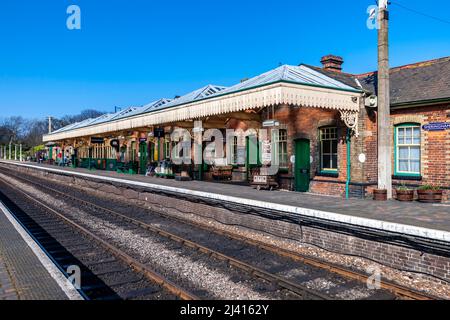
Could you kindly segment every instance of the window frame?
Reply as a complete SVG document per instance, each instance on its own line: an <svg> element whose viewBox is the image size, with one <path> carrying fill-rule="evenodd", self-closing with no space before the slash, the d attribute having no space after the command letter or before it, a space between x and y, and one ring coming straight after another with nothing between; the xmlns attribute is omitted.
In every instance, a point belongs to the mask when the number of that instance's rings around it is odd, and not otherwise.
<svg viewBox="0 0 450 320"><path fill-rule="evenodd" d="M422 152L422 129L420 123L402 123L394 125L394 175L401 177L421 177L422 169L422 164L421 160ZM401 144L401 146L409 146L407 147L415 146L419 146L419 173L415 172L399 171L399 148L400 146L398 142L398 128L419 128L419 144Z"/></svg>
<svg viewBox="0 0 450 320"><path fill-rule="evenodd" d="M238 136L234 135L231 138L231 143L230 148L231 158L230 156L231 163L233 166L237 166L238 164L238 147L239 145Z"/></svg>
<svg viewBox="0 0 450 320"><path fill-rule="evenodd" d="M329 125L331 126L327 126L321 127L319 129L319 172L325 174L337 174L339 171L339 151L338 153L339 139L338 128L337 126ZM324 168L323 161L323 157L324 153L323 151L322 134L322 130L324 130L325 129L335 129L335 133L336 137L335 139L326 139L326 141L331 141L335 140L336 142L336 168ZM331 161L332 163L332 158L334 154L331 145L331 152L327 154L331 157Z"/></svg>
<svg viewBox="0 0 450 320"><path fill-rule="evenodd" d="M170 139L170 135L168 134L166 134L164 138L164 146L163 144L164 159L171 159L171 154L172 148Z"/></svg>
<svg viewBox="0 0 450 320"><path fill-rule="evenodd" d="M279 128L275 133L274 131L273 139L274 141L273 148L276 152L278 157L278 164L280 169L288 169L289 165L288 143L288 130L285 128ZM281 132L282 130L284 135L285 140L280 140ZM283 151L282 144L286 145L285 146L285 153L281 152ZM284 155L285 155L285 160L283 164L282 157Z"/></svg>

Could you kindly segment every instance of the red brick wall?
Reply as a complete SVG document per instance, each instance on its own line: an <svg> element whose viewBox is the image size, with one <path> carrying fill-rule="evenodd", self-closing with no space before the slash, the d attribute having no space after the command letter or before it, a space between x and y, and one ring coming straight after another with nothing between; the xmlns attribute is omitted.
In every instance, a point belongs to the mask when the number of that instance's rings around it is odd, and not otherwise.
<svg viewBox="0 0 450 320"><path fill-rule="evenodd" d="M430 253L411 247L398 245L395 241L382 242L355 234L346 234L341 231L332 229L328 230L312 226L303 226L279 220L276 221L252 214L244 214L219 207L153 193L140 187L134 187L121 184L55 173L44 172L30 168L11 166L16 171L31 175L42 176L57 183L70 184L78 188L97 193L102 196L122 197L121 199L145 206L155 212L188 220L191 214L204 218L222 222L227 225L233 225L264 232L273 235L290 239L297 239L307 245L314 245L345 254L351 254L374 260L391 267L427 273L431 275L440 277L448 281L450 280L450 257L436 253ZM170 207L163 205L168 202L172 203Z"/></svg>
<svg viewBox="0 0 450 320"><path fill-rule="evenodd" d="M394 184L404 183L414 185L419 185L430 184L450 188L450 130L440 131L428 131L421 129L421 171L422 181L416 181L393 179ZM391 112L391 122L393 127L397 124L408 122L413 122L418 123L422 126L432 122L450 122L450 104L444 104L442 105L428 106L411 108L395 109ZM392 157L392 164L394 169L394 157ZM446 194L450 193L447 189Z"/></svg>
<svg viewBox="0 0 450 320"><path fill-rule="evenodd" d="M314 108L294 108L286 106L281 106L275 110L275 119L279 120L282 126L284 125L288 132L288 154L292 156L295 152L295 139L304 138L310 140L311 155L312 159L311 168L311 178L310 191L315 193L324 194L343 194L345 191L345 183L347 174L346 153L346 145L345 141L346 129L345 125L340 120L339 111ZM329 125L338 127L338 178L325 177L317 175L320 165L320 147L319 143L318 128ZM290 162L287 174L283 174L280 182L284 188L292 190L294 186L293 175L293 166ZM341 184L331 183L336 181L342 182ZM329 183L326 181L333 181Z"/></svg>

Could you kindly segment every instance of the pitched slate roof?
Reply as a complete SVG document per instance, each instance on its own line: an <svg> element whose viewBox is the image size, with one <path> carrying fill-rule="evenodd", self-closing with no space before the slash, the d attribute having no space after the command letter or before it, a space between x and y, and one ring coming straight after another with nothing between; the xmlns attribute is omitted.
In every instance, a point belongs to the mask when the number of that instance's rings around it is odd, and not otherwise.
<svg viewBox="0 0 450 320"><path fill-rule="evenodd" d="M282 81L286 82L345 90L361 90L361 88L349 85L342 81L329 76L320 72L309 66L303 65L299 66L284 65L247 80L230 87L214 85L208 85L193 91L173 100L161 99L141 107L129 107L116 113L106 114L94 119L90 119L74 124L69 125L52 133L57 133L88 126L112 121L159 110L173 107L213 97L250 89Z"/></svg>
<svg viewBox="0 0 450 320"><path fill-rule="evenodd" d="M326 70L320 67L305 64L301 64L303 65L327 76L334 79L339 81L355 89L361 89L361 88L356 80L355 75L347 73L328 70Z"/></svg>
<svg viewBox="0 0 450 320"><path fill-rule="evenodd" d="M196 101L217 93L225 89L227 87L214 85L208 85L177 98L172 100L168 99L159 99L141 107L132 106L118 112L109 114L106 114L94 119L90 119L74 124L69 125L53 132L53 133L57 133L88 126L117 120L151 112L158 110L172 107Z"/></svg>
<svg viewBox="0 0 450 320"><path fill-rule="evenodd" d="M391 106L399 105L423 101L446 99L450 99L450 57L442 58L396 67L390 69L390 94ZM364 89L369 92L374 94L378 94L377 81L378 83L377 72L372 72L359 75L354 75L345 73L326 70L318 67L308 66L316 71L335 79L355 88L359 87L356 81L356 78Z"/></svg>
<svg viewBox="0 0 450 320"><path fill-rule="evenodd" d="M391 106L415 102L443 99L450 99L450 57L447 57L398 67L390 69L390 84ZM370 91L377 94L377 72L357 76L363 86Z"/></svg>
<svg viewBox="0 0 450 320"><path fill-rule="evenodd" d="M78 122L74 123L59 129L52 132L52 134L55 133L63 132L65 131L74 129L87 126L94 122L97 118L91 118Z"/></svg>
<svg viewBox="0 0 450 320"><path fill-rule="evenodd" d="M167 99L163 98L152 102L148 104L143 106L140 111L140 113L144 113L152 111L172 101L172 99Z"/></svg>
<svg viewBox="0 0 450 320"><path fill-rule="evenodd" d="M224 86L212 85L210 84L186 94L180 97L174 99L168 103L161 106L157 108L150 110L153 111L168 108L180 105L197 101L208 97L218 93L222 92L227 88Z"/></svg>
<svg viewBox="0 0 450 320"><path fill-rule="evenodd" d="M288 65L284 65L237 84L222 91L221 94L226 94L249 89L282 81L314 86L327 87L335 89L354 90L355 88L348 85L335 78L330 77L323 73L317 71L305 65L296 66Z"/></svg>

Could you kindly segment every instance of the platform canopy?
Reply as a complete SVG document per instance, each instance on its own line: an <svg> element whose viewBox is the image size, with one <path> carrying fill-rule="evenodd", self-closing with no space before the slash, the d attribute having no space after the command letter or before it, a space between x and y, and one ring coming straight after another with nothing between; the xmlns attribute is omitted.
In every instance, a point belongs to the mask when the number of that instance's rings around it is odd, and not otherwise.
<svg viewBox="0 0 450 320"><path fill-rule="evenodd" d="M126 130L162 125L179 121L200 119L205 117L284 104L295 107L308 107L340 110L343 121L356 132L357 120L362 92L303 65L299 66L284 65L270 71L227 88L222 86L208 85L178 98L172 100L162 99L142 107L131 107L114 114L104 115L94 119L89 119L77 124L69 125L43 137L44 142L49 141L58 141L66 139L109 133Z"/></svg>

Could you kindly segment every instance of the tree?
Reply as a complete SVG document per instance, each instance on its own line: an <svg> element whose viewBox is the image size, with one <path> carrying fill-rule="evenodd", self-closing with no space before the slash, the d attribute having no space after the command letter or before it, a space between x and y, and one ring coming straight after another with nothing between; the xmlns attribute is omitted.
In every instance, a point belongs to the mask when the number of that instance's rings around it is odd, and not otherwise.
<svg viewBox="0 0 450 320"><path fill-rule="evenodd" d="M25 119L19 116L14 116L12 117L0 119L0 144L7 144L11 143L16 144L23 144L24 150L27 150L38 145L42 144L42 136L48 132L48 124L47 120L29 119ZM91 109L87 109L76 115L66 115L59 119L55 118L52 122L54 131L65 126L91 118L97 118L105 113Z"/></svg>
<svg viewBox="0 0 450 320"><path fill-rule="evenodd" d="M19 116L15 116L3 119L0 123L0 141L7 144L12 143L18 140L24 133L27 130L26 121L25 119Z"/></svg>

